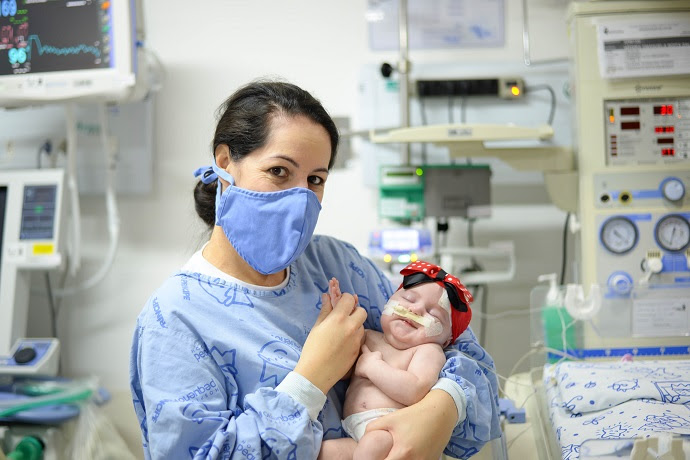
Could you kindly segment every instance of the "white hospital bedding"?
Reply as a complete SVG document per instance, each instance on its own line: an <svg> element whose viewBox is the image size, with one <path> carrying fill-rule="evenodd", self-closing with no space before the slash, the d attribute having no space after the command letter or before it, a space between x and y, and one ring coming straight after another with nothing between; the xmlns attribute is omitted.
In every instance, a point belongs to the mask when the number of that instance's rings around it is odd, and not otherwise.
<svg viewBox="0 0 690 460"><path fill-rule="evenodd" d="M561 448L563 460L574 460L580 458L580 447L587 439L625 439L639 437L648 437L655 432L667 432L690 435L690 361L637 361L604 363L584 362L564 362L556 366L548 365L544 367L544 382L547 398L546 403L553 428Z"/></svg>

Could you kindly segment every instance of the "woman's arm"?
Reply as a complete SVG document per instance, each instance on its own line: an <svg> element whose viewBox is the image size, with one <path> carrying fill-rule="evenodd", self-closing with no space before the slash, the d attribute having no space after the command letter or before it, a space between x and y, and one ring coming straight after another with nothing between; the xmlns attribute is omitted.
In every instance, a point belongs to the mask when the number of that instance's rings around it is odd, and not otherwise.
<svg viewBox="0 0 690 460"><path fill-rule="evenodd" d="M294 454L295 458L317 458L323 433L321 424L308 413L305 406L286 393L268 388L262 388L246 396L243 401L239 400L234 367L220 368L214 360L208 358L196 360L192 352L198 344L195 338L173 333L166 329L149 325L137 328L132 351L131 383L135 409L141 426L144 447L150 459L165 459L184 458L207 459L231 458L235 459L260 458L277 451Z"/></svg>
<svg viewBox="0 0 690 460"><path fill-rule="evenodd" d="M385 430L390 432L394 440L394 445L387 459L432 460L438 460L447 444L457 420L457 411L452 398L444 390L432 390L419 402L411 406L398 410L370 423L365 431L378 430Z"/></svg>

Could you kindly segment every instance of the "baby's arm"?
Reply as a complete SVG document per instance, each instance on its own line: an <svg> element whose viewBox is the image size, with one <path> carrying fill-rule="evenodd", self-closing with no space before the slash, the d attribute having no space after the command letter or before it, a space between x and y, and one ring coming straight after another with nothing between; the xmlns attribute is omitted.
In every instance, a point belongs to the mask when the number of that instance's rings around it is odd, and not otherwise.
<svg viewBox="0 0 690 460"><path fill-rule="evenodd" d="M333 277L329 282L328 293L332 306L335 306L342 297L342 293L340 289L338 280ZM344 380L350 379L353 373L356 363L352 367L343 377ZM358 298L356 294L353 294L355 299L355 309L358 305Z"/></svg>
<svg viewBox="0 0 690 460"><path fill-rule="evenodd" d="M340 289L338 280L333 277L329 282L328 294L330 298L332 307L334 307L342 297L342 293ZM353 294L355 301L355 306L352 308L359 306L357 294Z"/></svg>
<svg viewBox="0 0 690 460"><path fill-rule="evenodd" d="M340 289L338 280L336 278L332 278L329 282L328 294L330 298L332 306L335 306L342 297L342 293Z"/></svg>
<svg viewBox="0 0 690 460"><path fill-rule="evenodd" d="M437 381L439 373L445 363L445 356L442 350L435 344L426 344L418 347L409 365L406 370L394 368L384 361L380 352L372 352L364 345L355 370L356 375L368 378L374 385L389 397L404 405L408 406L420 401Z"/></svg>

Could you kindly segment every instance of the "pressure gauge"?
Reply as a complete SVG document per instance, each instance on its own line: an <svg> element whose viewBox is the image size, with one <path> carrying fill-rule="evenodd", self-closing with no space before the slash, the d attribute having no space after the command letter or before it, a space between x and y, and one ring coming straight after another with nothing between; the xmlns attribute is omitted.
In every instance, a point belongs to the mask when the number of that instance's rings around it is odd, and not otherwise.
<svg viewBox="0 0 690 460"><path fill-rule="evenodd" d="M674 178L668 178L662 183L661 188L662 193L665 198L670 201L675 202L682 200L685 194L685 187L683 183L680 179Z"/></svg>
<svg viewBox="0 0 690 460"><path fill-rule="evenodd" d="M690 224L687 219L680 215L672 214L664 217L658 221L655 230L655 237L660 247L665 250L670 251L680 251L686 248L690 242Z"/></svg>
<svg viewBox="0 0 690 460"><path fill-rule="evenodd" d="M602 226L600 234L601 241L605 248L611 252L617 254L622 254L626 253L635 247L638 239L638 232L634 223L628 218L619 216L608 219Z"/></svg>

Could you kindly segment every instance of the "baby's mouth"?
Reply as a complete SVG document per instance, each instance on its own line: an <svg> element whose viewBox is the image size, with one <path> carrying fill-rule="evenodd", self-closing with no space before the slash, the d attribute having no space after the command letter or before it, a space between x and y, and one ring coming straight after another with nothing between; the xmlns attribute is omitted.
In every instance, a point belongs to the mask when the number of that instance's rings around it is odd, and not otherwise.
<svg viewBox="0 0 690 460"><path fill-rule="evenodd" d="M416 328L420 327L420 325L407 318L403 317L396 314L396 316L398 316L398 319L411 327L416 329Z"/></svg>
<svg viewBox="0 0 690 460"><path fill-rule="evenodd" d="M419 326L427 326L430 321L429 319L418 315L413 313L407 309L399 305L395 305L393 308L393 313L407 323L416 328Z"/></svg>

